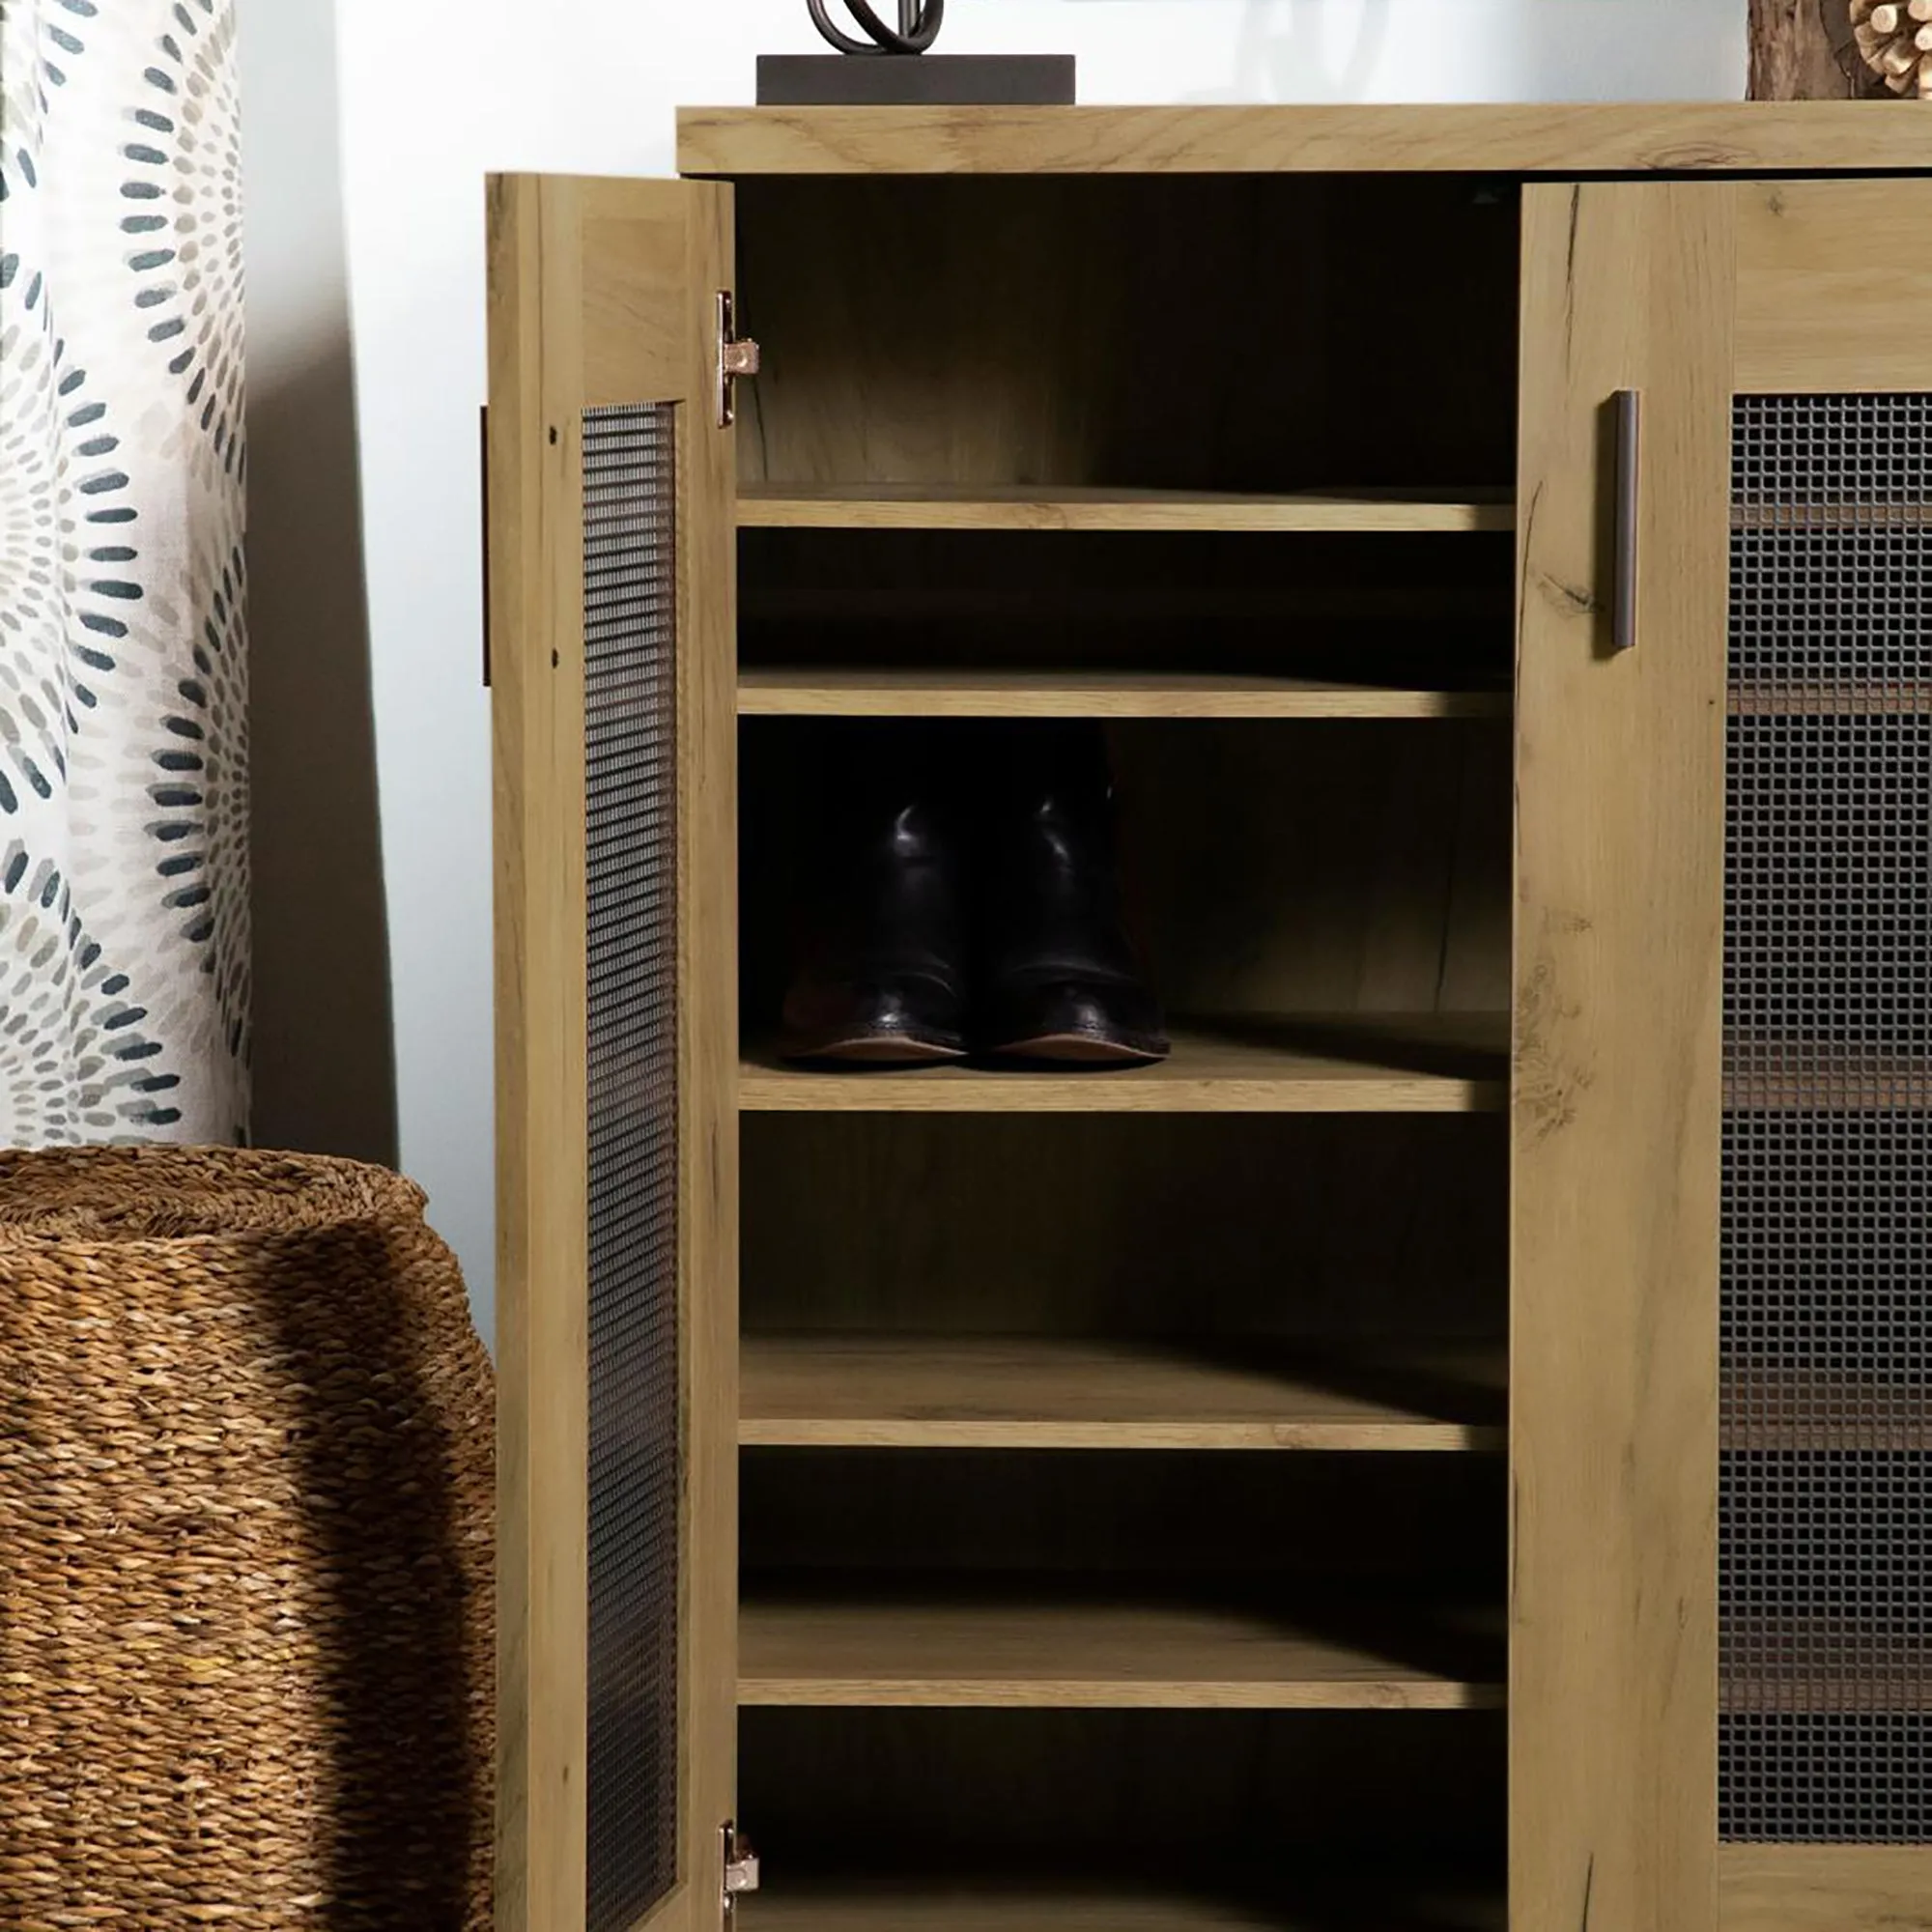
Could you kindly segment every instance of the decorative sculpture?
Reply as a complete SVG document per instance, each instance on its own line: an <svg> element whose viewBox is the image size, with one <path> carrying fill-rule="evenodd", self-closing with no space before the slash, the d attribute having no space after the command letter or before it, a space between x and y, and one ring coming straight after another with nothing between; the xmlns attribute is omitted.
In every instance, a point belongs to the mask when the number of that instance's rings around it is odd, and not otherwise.
<svg viewBox="0 0 1932 1932"><path fill-rule="evenodd" d="M1749 99L1768 100L1882 99L1888 94L1925 97L1932 92L1928 57L1932 57L1932 0L1749 0Z"/></svg>
<svg viewBox="0 0 1932 1932"><path fill-rule="evenodd" d="M1850 0L1850 14L1854 43L1864 63L1892 93L1932 99L1932 0Z"/></svg>
<svg viewBox="0 0 1932 1932"><path fill-rule="evenodd" d="M945 0L896 0L896 26L889 24L878 10L886 0L806 0L810 16L819 36L837 51L834 55L759 55L757 65L757 99L761 105L1040 105L1071 103L1075 97L1075 62L1070 55L928 55L944 23ZM833 16L840 5L850 20L844 24Z"/></svg>
<svg viewBox="0 0 1932 1932"><path fill-rule="evenodd" d="M820 35L841 53L860 56L923 54L931 47L943 24L945 0L898 0L898 26L895 32L881 19L867 0L843 0L846 10L867 35L863 41L842 30L831 19L826 0L808 0L810 14Z"/></svg>

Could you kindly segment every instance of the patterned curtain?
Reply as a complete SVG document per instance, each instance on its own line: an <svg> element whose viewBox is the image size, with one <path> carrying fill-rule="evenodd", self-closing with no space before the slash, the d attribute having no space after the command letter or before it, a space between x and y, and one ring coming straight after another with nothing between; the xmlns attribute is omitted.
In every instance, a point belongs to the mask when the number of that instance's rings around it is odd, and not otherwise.
<svg viewBox="0 0 1932 1932"><path fill-rule="evenodd" d="M242 551L242 241L233 0L0 0L0 1146L125 1139L233 1140L246 1132L248 1035L247 821Z"/></svg>

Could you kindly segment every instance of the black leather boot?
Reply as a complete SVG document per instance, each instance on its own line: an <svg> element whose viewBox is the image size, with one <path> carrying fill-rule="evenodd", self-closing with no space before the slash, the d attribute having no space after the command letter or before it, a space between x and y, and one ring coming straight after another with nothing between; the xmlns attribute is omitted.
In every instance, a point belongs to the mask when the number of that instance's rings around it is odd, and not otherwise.
<svg viewBox="0 0 1932 1932"><path fill-rule="evenodd" d="M956 1059L966 1052L964 943L961 911L961 868L947 760L916 726L829 729L822 740L828 809L816 840L818 851L806 883L808 913L801 966L784 1000L781 1050L786 1057L861 1064L915 1064Z"/></svg>
<svg viewBox="0 0 1932 1932"><path fill-rule="evenodd" d="M1122 924L1112 784L1103 733L1098 724L1018 724L986 728L983 752L989 781L980 873L980 920L984 950L976 1034L983 1052L1023 1060L1115 1065L1155 1062L1170 1052L1160 1009L1139 969Z"/></svg>

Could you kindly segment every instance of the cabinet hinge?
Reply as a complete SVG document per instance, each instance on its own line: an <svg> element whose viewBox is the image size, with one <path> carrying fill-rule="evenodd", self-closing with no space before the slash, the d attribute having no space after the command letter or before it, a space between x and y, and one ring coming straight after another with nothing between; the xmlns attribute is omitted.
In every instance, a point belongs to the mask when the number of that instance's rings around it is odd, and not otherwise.
<svg viewBox="0 0 1932 1932"><path fill-rule="evenodd" d="M759 1861L756 1853L733 1821L727 1820L721 1829L723 1855L722 1904L724 1925L728 1928L734 1923L736 1902L740 1895L759 1889Z"/></svg>
<svg viewBox="0 0 1932 1932"><path fill-rule="evenodd" d="M716 301L717 327L717 411L719 427L730 427L735 419L735 384L738 380L755 377L760 371L760 351L756 341L736 335L734 296L730 290L718 291Z"/></svg>

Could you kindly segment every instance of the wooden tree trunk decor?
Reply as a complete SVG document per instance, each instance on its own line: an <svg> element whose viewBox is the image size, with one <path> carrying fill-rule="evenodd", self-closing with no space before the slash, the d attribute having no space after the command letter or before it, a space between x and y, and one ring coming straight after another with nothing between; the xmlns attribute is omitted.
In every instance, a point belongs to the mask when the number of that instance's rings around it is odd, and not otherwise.
<svg viewBox="0 0 1932 1932"><path fill-rule="evenodd" d="M1855 85L1836 59L1818 0L1750 0L1748 98L1760 99L1847 99L1856 92Z"/></svg>
<svg viewBox="0 0 1932 1932"><path fill-rule="evenodd" d="M1846 99L1886 92L1877 71L1879 59L1865 56L1856 34L1878 35L1871 16L1887 11L1909 15L1906 6L1884 8L1875 0L1750 0L1748 96L1754 99ZM1875 47L1878 53L1889 48L1898 30L1895 26ZM1918 86L1915 74L1893 92L1911 92ZM1915 29L1923 23L1907 17L1906 25Z"/></svg>

